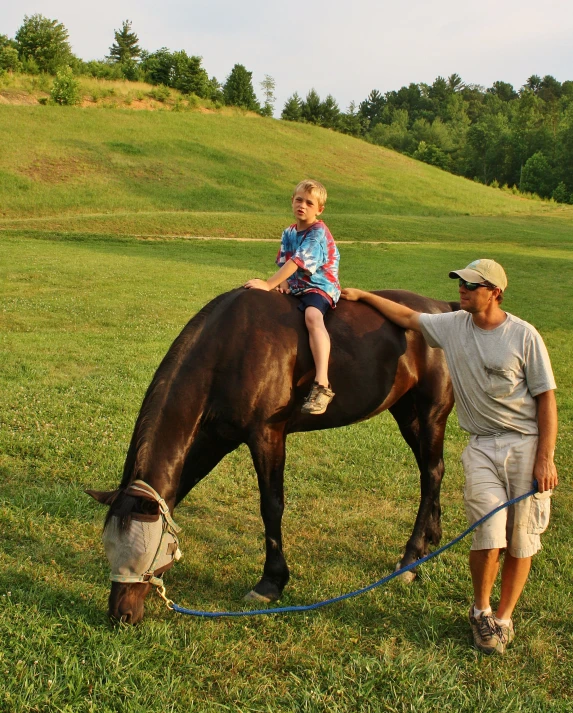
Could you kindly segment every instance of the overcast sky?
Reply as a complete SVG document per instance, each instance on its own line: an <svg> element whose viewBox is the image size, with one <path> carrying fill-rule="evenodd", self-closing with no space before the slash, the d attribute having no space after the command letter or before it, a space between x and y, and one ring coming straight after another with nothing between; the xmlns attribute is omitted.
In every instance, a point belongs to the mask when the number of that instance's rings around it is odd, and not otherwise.
<svg viewBox="0 0 573 713"><path fill-rule="evenodd" d="M129 18L144 50L153 51L163 46L201 56L207 72L223 82L235 63L243 63L252 74L256 92L262 97L258 83L268 74L276 80L277 110L279 114L286 99L296 91L303 97L313 86L323 98L330 92L344 110L353 99L358 104L374 87L383 93L414 81L430 83L439 75L459 74L465 82L490 86L496 80L508 81L518 89L531 74L552 75L561 81L573 80L573 0L410 0L400 4L394 0L314 0L308 3L265 0L103 0L88 3L78 0L0 0L0 33L13 37L25 15L40 13L67 26L73 51L84 60L104 58L113 40L113 31Z"/></svg>

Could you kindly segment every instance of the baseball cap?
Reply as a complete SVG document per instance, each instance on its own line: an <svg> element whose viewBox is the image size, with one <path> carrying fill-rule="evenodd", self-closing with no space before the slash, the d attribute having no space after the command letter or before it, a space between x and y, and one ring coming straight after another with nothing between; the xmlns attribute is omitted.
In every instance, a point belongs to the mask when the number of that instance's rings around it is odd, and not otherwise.
<svg viewBox="0 0 573 713"><path fill-rule="evenodd" d="M499 288L503 291L507 288L507 278L504 270L500 264L490 259L479 259L468 264L466 268L450 272L449 277L453 279L458 277L470 282L480 283L486 281Z"/></svg>

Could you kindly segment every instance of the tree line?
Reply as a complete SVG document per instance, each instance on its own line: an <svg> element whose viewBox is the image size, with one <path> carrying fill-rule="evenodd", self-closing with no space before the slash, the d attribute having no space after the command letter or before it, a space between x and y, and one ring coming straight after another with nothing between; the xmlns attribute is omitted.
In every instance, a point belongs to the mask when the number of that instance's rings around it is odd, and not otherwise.
<svg viewBox="0 0 573 713"><path fill-rule="evenodd" d="M449 78L437 77L432 84L412 83L397 90L383 93L375 89L357 106L353 101L344 112L331 94L322 99L314 88L302 99L296 92L285 103L281 116L283 120L310 123L357 137L395 150L458 175L487 184L535 194L564 203L573 203L573 81L560 82L553 77L533 75L517 90L507 82L497 81L490 87L464 83L459 75L453 73ZM54 94L55 100L65 104L73 93L73 75L86 75L99 78L141 81L172 88L223 105L236 106L268 116L273 116L275 82L268 74L260 85L265 101L259 102L253 87L252 74L242 64L235 64L224 84L209 75L203 66L201 57L163 47L153 52L142 49L128 19L113 33L114 39L106 59L86 62L73 55L68 40L68 33L63 24L38 14L25 17L13 40L0 33L0 71L57 74L62 95Z"/></svg>
<svg viewBox="0 0 573 713"><path fill-rule="evenodd" d="M63 24L39 14L25 17L13 39L0 33L0 73L8 71L30 74L47 73L59 77L59 84L69 87L73 85L69 76L90 76L102 79L125 79L131 81L143 81L175 89L185 94L192 94L220 105L226 104L236 106L268 116L273 116L275 81L267 74L261 85L264 101L260 103L252 85L252 74L241 64L235 64L225 82L221 83L214 77L210 77L204 67L200 56L190 55L184 50L172 51L164 47L152 52L141 48L137 34L133 31L131 20L123 21L121 28L114 31L114 40L106 57L102 60L84 61L73 54L69 42L69 33Z"/></svg>
<svg viewBox="0 0 573 713"><path fill-rule="evenodd" d="M560 82L550 75L542 78L533 74L517 92L508 82L497 81L489 88L463 82L459 75L453 74L449 78L437 77L431 85L419 83L384 93L374 90L357 107L353 102L344 113L330 94L323 101L313 88L304 100L296 93L287 100L282 112L282 119L311 123L362 138L372 143L385 146L448 171L489 185L514 187L521 192L529 192L564 203L573 203L573 81Z"/></svg>

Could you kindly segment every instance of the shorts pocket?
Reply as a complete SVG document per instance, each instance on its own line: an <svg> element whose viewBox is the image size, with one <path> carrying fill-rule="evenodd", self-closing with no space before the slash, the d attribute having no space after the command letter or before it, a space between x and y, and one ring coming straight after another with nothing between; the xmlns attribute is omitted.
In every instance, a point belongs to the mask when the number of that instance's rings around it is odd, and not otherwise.
<svg viewBox="0 0 573 713"><path fill-rule="evenodd" d="M536 493L531 499L530 511L528 525L528 534L535 535L540 535L547 529L550 517L551 499L551 491L541 493Z"/></svg>

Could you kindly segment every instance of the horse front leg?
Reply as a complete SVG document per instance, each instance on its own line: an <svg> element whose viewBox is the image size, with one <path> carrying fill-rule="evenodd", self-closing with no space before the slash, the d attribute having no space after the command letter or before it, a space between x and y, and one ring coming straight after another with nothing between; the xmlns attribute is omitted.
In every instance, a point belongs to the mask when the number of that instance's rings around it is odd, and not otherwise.
<svg viewBox="0 0 573 713"><path fill-rule="evenodd" d="M281 523L284 509L284 490L285 440L284 425L279 428L268 428L254 436L248 443L257 475L260 495L260 508L265 530L265 544L266 554L262 577L253 590L246 595L245 599L268 602L279 600L283 590L289 579L289 572L283 552Z"/></svg>

